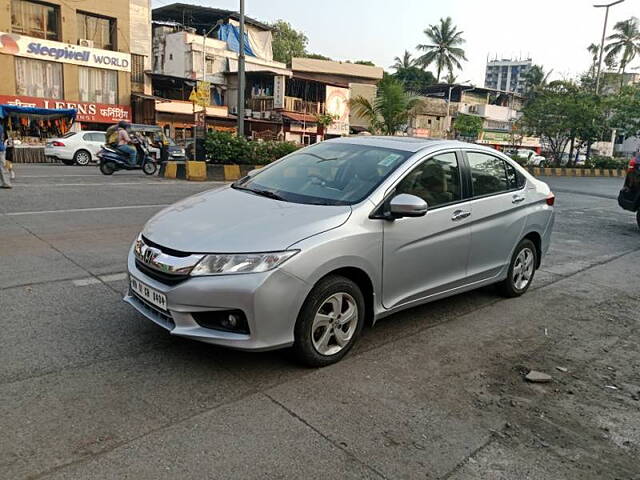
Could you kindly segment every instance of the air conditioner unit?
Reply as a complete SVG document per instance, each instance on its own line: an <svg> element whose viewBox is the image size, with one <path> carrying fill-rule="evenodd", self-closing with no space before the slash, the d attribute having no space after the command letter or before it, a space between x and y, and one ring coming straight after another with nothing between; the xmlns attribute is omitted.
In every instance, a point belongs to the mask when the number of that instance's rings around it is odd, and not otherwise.
<svg viewBox="0 0 640 480"><path fill-rule="evenodd" d="M92 48L94 47L94 43L92 40L84 39L79 39L78 41L78 45L84 47L88 48Z"/></svg>

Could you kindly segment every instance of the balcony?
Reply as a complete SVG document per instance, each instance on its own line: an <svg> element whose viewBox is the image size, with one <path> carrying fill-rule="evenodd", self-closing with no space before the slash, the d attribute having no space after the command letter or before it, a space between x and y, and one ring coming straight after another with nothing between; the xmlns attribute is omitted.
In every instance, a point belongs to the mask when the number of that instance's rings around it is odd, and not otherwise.
<svg viewBox="0 0 640 480"><path fill-rule="evenodd" d="M314 115L325 114L325 104L322 102L313 102L305 101L301 99L295 97L291 97L285 96L284 109L286 111L308 114Z"/></svg>
<svg viewBox="0 0 640 480"><path fill-rule="evenodd" d="M259 112L263 112L270 111L274 110L274 97L255 97L247 99L246 103L246 107L252 111Z"/></svg>

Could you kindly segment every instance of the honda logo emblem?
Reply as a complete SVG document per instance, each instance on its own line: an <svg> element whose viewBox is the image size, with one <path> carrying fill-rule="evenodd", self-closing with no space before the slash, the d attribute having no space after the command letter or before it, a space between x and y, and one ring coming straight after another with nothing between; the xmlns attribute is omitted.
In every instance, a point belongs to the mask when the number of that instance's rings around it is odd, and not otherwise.
<svg viewBox="0 0 640 480"><path fill-rule="evenodd" d="M142 258L145 263L150 265L154 263L154 261L159 255L161 253L160 250L156 249L152 247L147 247L144 251L142 255Z"/></svg>

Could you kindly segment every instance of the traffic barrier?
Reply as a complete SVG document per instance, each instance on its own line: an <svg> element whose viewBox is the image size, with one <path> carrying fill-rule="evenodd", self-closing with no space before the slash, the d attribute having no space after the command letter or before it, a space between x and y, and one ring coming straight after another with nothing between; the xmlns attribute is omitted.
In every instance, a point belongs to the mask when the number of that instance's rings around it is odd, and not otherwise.
<svg viewBox="0 0 640 480"><path fill-rule="evenodd" d="M206 162L200 161L186 161L186 179L192 181L203 181L207 180L207 169Z"/></svg>
<svg viewBox="0 0 640 480"><path fill-rule="evenodd" d="M624 176L624 169L593 169L575 168L553 167L530 167L526 167L529 172L535 176L560 176L583 177L619 177Z"/></svg>

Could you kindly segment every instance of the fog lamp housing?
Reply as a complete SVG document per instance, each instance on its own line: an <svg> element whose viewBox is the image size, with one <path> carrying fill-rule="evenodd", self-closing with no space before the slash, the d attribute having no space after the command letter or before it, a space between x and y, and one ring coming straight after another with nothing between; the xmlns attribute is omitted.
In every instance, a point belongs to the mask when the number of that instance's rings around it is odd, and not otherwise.
<svg viewBox="0 0 640 480"><path fill-rule="evenodd" d="M209 329L235 333L249 334L250 332L246 316L241 310L220 310L216 311L194 312L191 314L194 319L201 327Z"/></svg>

